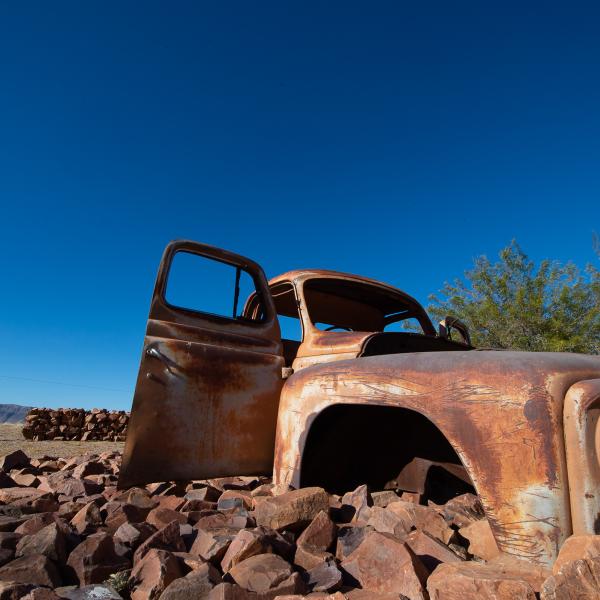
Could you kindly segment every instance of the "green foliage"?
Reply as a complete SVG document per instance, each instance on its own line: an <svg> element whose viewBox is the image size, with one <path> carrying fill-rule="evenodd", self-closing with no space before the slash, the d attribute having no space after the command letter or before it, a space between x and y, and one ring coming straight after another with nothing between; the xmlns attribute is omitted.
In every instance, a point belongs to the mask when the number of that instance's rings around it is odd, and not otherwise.
<svg viewBox="0 0 600 600"><path fill-rule="evenodd" d="M457 316L469 326L473 342L478 347L507 348L530 351L558 351L600 354L600 271L590 263L582 270L572 263L563 264L545 259L536 267L513 239L511 244L500 252L499 260L493 264L484 255L475 259L473 268L465 272L465 280L459 279L445 284L439 295L431 296L430 314L440 319L448 315ZM595 236L594 250L600 258L600 243Z"/></svg>

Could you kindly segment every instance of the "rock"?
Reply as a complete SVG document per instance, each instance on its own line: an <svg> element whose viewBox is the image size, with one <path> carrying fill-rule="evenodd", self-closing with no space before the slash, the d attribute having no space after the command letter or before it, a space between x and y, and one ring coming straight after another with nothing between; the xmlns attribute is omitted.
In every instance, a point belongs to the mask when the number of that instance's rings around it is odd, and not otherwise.
<svg viewBox="0 0 600 600"><path fill-rule="evenodd" d="M156 548L151 548L135 565L131 573L129 584L135 589L131 594L131 600L153 600L159 597L168 586L175 580L183 576L178 559L170 552Z"/></svg>
<svg viewBox="0 0 600 600"><path fill-rule="evenodd" d="M320 511L298 538L297 543L298 546L308 547L324 551L330 550L334 544L336 539L337 528L329 516L328 511Z"/></svg>
<svg viewBox="0 0 600 600"><path fill-rule="evenodd" d="M40 481L37 476L29 473L16 473L11 476L12 479L17 485L25 487L36 487L39 485Z"/></svg>
<svg viewBox="0 0 600 600"><path fill-rule="evenodd" d="M145 523L125 523L118 528L113 536L115 543L119 543L134 551L145 541L157 531L152 525Z"/></svg>
<svg viewBox="0 0 600 600"><path fill-rule="evenodd" d="M67 564L75 573L81 586L103 582L109 575L128 568L129 562L116 554L113 539L108 533L100 532L89 536L74 549L68 557Z"/></svg>
<svg viewBox="0 0 600 600"><path fill-rule="evenodd" d="M580 559L564 563L558 572L549 577L542 585L540 596L541 600L597 600L600 596L600 556Z"/></svg>
<svg viewBox="0 0 600 600"><path fill-rule="evenodd" d="M552 568L552 573L557 574L564 564L580 559L592 558L600 555L600 535L572 535L565 541L560 549L558 556Z"/></svg>
<svg viewBox="0 0 600 600"><path fill-rule="evenodd" d="M382 491L374 492L371 494L373 502L373 506L378 507L384 508L392 502L398 501L400 499L398 495L392 490L386 490Z"/></svg>
<svg viewBox="0 0 600 600"><path fill-rule="evenodd" d="M150 510L159 505L159 501L155 498L151 497L148 491L144 489L136 487L126 490L114 497L114 500L126 504L130 504L144 511L146 516Z"/></svg>
<svg viewBox="0 0 600 600"><path fill-rule="evenodd" d="M110 585L104 584L93 584L91 585L84 586L71 590L66 591L59 597L71 600L122 600L122 596L117 593Z"/></svg>
<svg viewBox="0 0 600 600"><path fill-rule="evenodd" d="M424 531L416 530L407 535L404 540L408 546L421 561L430 573L441 563L452 562L460 562L463 560L445 545Z"/></svg>
<svg viewBox="0 0 600 600"><path fill-rule="evenodd" d="M481 502L477 496L473 494L467 493L456 497L448 501L442 508L442 513L445 519L452 524L460 528L465 527L476 521L486 518Z"/></svg>
<svg viewBox="0 0 600 600"><path fill-rule="evenodd" d="M406 544L389 535L371 531L356 550L342 562L341 567L347 573L364 589L376 592L393 592L403 594L413 600L426 600L425 584L428 574L427 570Z"/></svg>
<svg viewBox="0 0 600 600"><path fill-rule="evenodd" d="M0 470L7 472L13 469L24 468L30 466L30 460L28 456L21 450L17 450L5 455L0 458Z"/></svg>
<svg viewBox="0 0 600 600"><path fill-rule="evenodd" d="M16 528L14 532L24 535L31 535L36 533L54 521L54 514L50 512L35 515L28 519Z"/></svg>
<svg viewBox="0 0 600 600"><path fill-rule="evenodd" d="M10 581L0 581L0 600L18 600L22 598L29 598L27 594L37 587L33 584L21 583Z"/></svg>
<svg viewBox="0 0 600 600"><path fill-rule="evenodd" d="M88 460L78 465L72 472L73 477L81 479L90 475L96 475L105 474L107 469L99 460Z"/></svg>
<svg viewBox="0 0 600 600"><path fill-rule="evenodd" d="M207 561L211 561L216 564L223 559L231 543L239 531L228 528L219 528L207 530L200 529L189 553L197 555Z"/></svg>
<svg viewBox="0 0 600 600"><path fill-rule="evenodd" d="M74 478L69 471L59 471L49 475L46 480L41 482L37 489L73 498L99 493L103 490L101 486L88 480Z"/></svg>
<svg viewBox="0 0 600 600"><path fill-rule="evenodd" d="M162 529L153 534L135 550L133 561L134 565L145 556L148 551L153 548L167 550L173 552L185 552L186 548L180 533L179 522L173 521Z"/></svg>
<svg viewBox="0 0 600 600"><path fill-rule="evenodd" d="M27 488L16 487L14 488L6 488L0 489L0 503L9 504L14 508L18 508L24 513L47 512L53 512L58 510L58 504L53 495L41 490L37 488L25 487Z"/></svg>
<svg viewBox="0 0 600 600"><path fill-rule="evenodd" d="M351 518L354 520L360 520L361 516L365 520L365 514L367 508L373 506L373 500L366 485L361 485L353 491L344 494L341 500L341 504L344 506L350 507L354 509L354 513Z"/></svg>
<svg viewBox="0 0 600 600"><path fill-rule="evenodd" d="M259 595L248 591L235 584L227 583L220 583L207 595L207 600L259 600ZM263 596L261 596L260 600L263 600Z"/></svg>
<svg viewBox="0 0 600 600"><path fill-rule="evenodd" d="M508 570L492 565L473 562L460 562L456 563L444 563L439 565L428 579L427 588L431 600L535 600L536 596L532 586L518 574L513 573Z"/></svg>
<svg viewBox="0 0 600 600"><path fill-rule="evenodd" d="M279 530L285 529L296 530L304 528L321 511L328 511L329 505L329 496L322 488L310 487L288 492L276 497L262 497L255 509L256 524Z"/></svg>
<svg viewBox="0 0 600 600"><path fill-rule="evenodd" d="M460 534L469 541L468 551L473 555L488 561L499 555L500 551L494 537L487 519L481 519L459 530Z"/></svg>
<svg viewBox="0 0 600 600"><path fill-rule="evenodd" d="M229 577L238 585L246 590L258 593L267 592L277 587L289 578L292 574L292 568L285 560L274 554L261 554L248 558L232 567L229 573Z"/></svg>
<svg viewBox="0 0 600 600"><path fill-rule="evenodd" d="M338 532L336 552L336 556L339 560L343 560L349 556L363 541L366 536L371 530L370 528L349 525L341 528Z"/></svg>
<svg viewBox="0 0 600 600"><path fill-rule="evenodd" d="M375 530L382 533L389 533L402 540L411 530L410 525L396 513L386 509L373 506L368 513L367 525L371 527Z"/></svg>
<svg viewBox="0 0 600 600"><path fill-rule="evenodd" d="M188 600L192 598L199 600L208 596L208 593L213 589L215 585L221 582L221 578L216 568L208 563L204 563L200 568L193 570L184 577L176 579L168 585L161 596L161 600Z"/></svg>
<svg viewBox="0 0 600 600"><path fill-rule="evenodd" d="M0 568L0 581L33 584L54 588L62 584L61 579L55 566L50 559L43 555L39 554L32 554L13 560Z"/></svg>
<svg viewBox="0 0 600 600"><path fill-rule="evenodd" d="M248 510L252 509L253 505L252 497L250 491L240 490L225 490L218 499L217 506L218 510L225 511L237 508L244 508Z"/></svg>
<svg viewBox="0 0 600 600"><path fill-rule="evenodd" d="M245 559L258 554L268 553L270 549L269 541L262 528L258 528L251 530L241 529L232 540L221 561L221 567L223 572L227 572L234 566Z"/></svg>
<svg viewBox="0 0 600 600"><path fill-rule="evenodd" d="M67 545L65 536L58 523L53 522L34 534L22 537L19 541L16 548L16 556L18 557L38 554L43 555L62 566L66 562L67 550Z"/></svg>
<svg viewBox="0 0 600 600"><path fill-rule="evenodd" d="M17 483L5 472L0 470L0 488L4 488L17 487Z"/></svg>
<svg viewBox="0 0 600 600"><path fill-rule="evenodd" d="M342 584L342 574L336 565L335 560L331 559L323 562L318 566L307 571L306 580L308 586L312 591L333 592L340 588Z"/></svg>
<svg viewBox="0 0 600 600"><path fill-rule="evenodd" d="M448 544L454 535L454 531L447 524L443 517L434 508L402 501L390 503L385 510L390 511L399 516L408 527L413 527L425 531L443 543Z"/></svg>
<svg viewBox="0 0 600 600"><path fill-rule="evenodd" d="M0 514L0 532L14 532L19 527L33 517L29 515L23 515L19 513L19 516L14 516L4 515Z"/></svg>
<svg viewBox="0 0 600 600"><path fill-rule="evenodd" d="M102 509L101 514L106 514L104 522L109 531L115 531L124 523L128 522L133 523L144 522L149 511L131 504L115 501L110 501Z"/></svg>
<svg viewBox="0 0 600 600"><path fill-rule="evenodd" d="M164 507L158 506L149 512L146 518L146 522L154 526L158 529L161 529L173 521L177 521L181 524L187 523L187 517L183 514L174 510Z"/></svg>
<svg viewBox="0 0 600 600"><path fill-rule="evenodd" d="M87 535L96 531L103 524L99 507L93 502L89 502L80 509L71 520L70 523L79 535Z"/></svg>
<svg viewBox="0 0 600 600"><path fill-rule="evenodd" d="M297 547L294 557L294 563L306 571L319 567L323 563L332 560L333 556L331 553L307 546L297 546Z"/></svg>
<svg viewBox="0 0 600 600"><path fill-rule="evenodd" d="M527 560L520 559L515 556L502 553L490 560L487 564L496 568L499 568L502 572L509 573L516 579L520 578L528 583L536 593L539 593L544 582L552 573L549 568L543 565L539 565Z"/></svg>

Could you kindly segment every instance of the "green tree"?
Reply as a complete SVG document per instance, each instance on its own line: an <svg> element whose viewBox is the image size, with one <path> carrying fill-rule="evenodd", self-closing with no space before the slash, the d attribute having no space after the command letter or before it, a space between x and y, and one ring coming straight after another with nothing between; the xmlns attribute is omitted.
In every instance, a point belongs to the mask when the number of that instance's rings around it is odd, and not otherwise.
<svg viewBox="0 0 600 600"><path fill-rule="evenodd" d="M505 348L532 351L561 351L600 354L600 270L590 263L582 270L571 262L564 264L546 259L536 266L514 240L499 253L499 260L493 263L484 256L475 259L473 268L465 272L465 277L445 284L439 294L431 296L430 313L439 319L449 315L457 316L469 326L473 342L478 347ZM600 243L596 235L593 248L600 259Z"/></svg>

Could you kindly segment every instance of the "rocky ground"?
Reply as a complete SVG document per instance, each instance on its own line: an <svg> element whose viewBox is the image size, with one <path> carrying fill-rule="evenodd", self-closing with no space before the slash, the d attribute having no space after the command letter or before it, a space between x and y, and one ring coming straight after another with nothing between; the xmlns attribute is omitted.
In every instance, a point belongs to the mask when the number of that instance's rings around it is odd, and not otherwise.
<svg viewBox="0 0 600 600"><path fill-rule="evenodd" d="M19 450L0 458L0 600L22 598L30 600L82 599L243 600L294 600L302 597L335 600L423 600L528 599L556 600L600 598L600 536L574 536L566 542L552 571L500 554L478 499L469 493L441 505L421 505L419 495L387 491L370 493L364 485L341 496L328 495L322 488L279 490L263 477L236 477L190 482L166 482L120 491L115 488L121 455L114 451L68 458L47 457L31 458Z"/></svg>

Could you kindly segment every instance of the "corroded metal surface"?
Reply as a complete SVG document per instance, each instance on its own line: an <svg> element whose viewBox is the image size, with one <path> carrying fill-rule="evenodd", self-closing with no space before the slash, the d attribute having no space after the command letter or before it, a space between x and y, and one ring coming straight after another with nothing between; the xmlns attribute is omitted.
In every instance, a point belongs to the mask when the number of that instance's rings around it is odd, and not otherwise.
<svg viewBox="0 0 600 600"><path fill-rule="evenodd" d="M151 481L182 479L198 479L233 474L250 474L271 471L278 402L282 383L281 372L283 361L279 328L268 292L264 294L266 317L261 323L231 320L174 308L167 304L164 293L170 260L177 251L186 251L240 265L252 275L264 293L268 286L260 267L245 258L207 246L190 242L175 242L166 249L158 276L150 312L119 482L120 487Z"/></svg>
<svg viewBox="0 0 600 600"><path fill-rule="evenodd" d="M567 391L564 408L564 427L566 447L566 456L568 468L573 530L573 534L600 533L600 432L599 428L600 406L600 379L580 381Z"/></svg>
<svg viewBox="0 0 600 600"><path fill-rule="evenodd" d="M600 358L565 354L471 351L467 352L408 354L371 357L313 366L290 377L283 391L279 412L274 475L276 483L297 486L301 483L302 454L310 427L320 413L333 404L365 404L404 407L426 416L452 444L480 496L498 543L504 552L541 563L551 563L560 545L572 530L562 422L562 407L565 393L575 382L600 376Z"/></svg>

